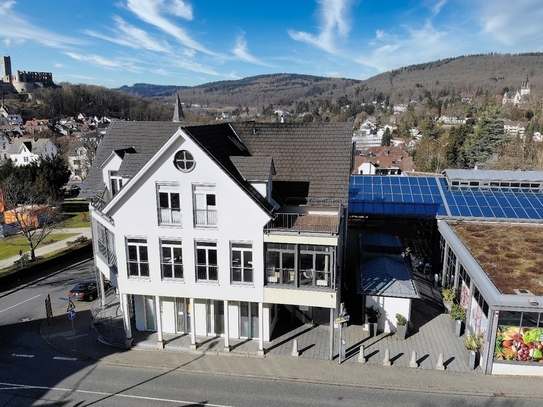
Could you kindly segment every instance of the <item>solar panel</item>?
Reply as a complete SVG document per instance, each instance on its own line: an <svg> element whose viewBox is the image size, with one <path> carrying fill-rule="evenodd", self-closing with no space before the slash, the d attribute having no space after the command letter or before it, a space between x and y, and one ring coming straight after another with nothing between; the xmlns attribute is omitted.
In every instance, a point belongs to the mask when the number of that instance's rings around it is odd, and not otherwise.
<svg viewBox="0 0 543 407"><path fill-rule="evenodd" d="M423 217L454 218L466 219L473 218L501 219L506 220L543 220L543 194L539 190L515 188L450 187L444 177L375 176L352 175L349 194L349 210L351 214L368 215L372 214Z"/></svg>

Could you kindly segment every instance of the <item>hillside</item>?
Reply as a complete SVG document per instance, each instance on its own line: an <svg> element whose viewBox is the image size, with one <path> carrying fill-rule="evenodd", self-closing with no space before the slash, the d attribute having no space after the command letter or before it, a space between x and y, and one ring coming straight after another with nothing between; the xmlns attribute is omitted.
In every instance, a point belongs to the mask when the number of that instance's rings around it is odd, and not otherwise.
<svg viewBox="0 0 543 407"><path fill-rule="evenodd" d="M183 103L196 104L212 107L236 106L261 108L270 104L278 106L314 99L336 99L342 96L346 96L353 100L368 102L377 98L385 100L388 96L391 103L404 103L414 100L429 92L435 97L443 97L462 94L471 95L488 93L494 95L500 95L506 90L516 90L528 76L534 94L543 89L543 53L524 54L493 54L462 56L415 65L408 66L380 74L363 81L353 79L321 77L286 73L256 76L237 80L214 82L192 87L139 84L124 86L118 90L146 97L155 97L171 102L177 90Z"/></svg>

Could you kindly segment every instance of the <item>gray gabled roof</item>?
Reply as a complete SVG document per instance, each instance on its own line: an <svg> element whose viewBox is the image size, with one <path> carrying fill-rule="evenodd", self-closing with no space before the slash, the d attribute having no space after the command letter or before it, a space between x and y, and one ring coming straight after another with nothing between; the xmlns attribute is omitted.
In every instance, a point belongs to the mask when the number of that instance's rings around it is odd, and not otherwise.
<svg viewBox="0 0 543 407"><path fill-rule="evenodd" d="M273 159L270 157L256 157L234 156L230 158L236 167L246 180L251 181L268 181L270 173L275 173L273 165Z"/></svg>
<svg viewBox="0 0 543 407"><path fill-rule="evenodd" d="M136 175L152 158L180 127L233 179L267 210L271 212L272 206L248 183L253 177L262 178L264 169L270 170L275 167L274 188L282 192L281 196L286 199L293 198L308 201L319 199L331 199L346 203L348 198L348 190L352 151L350 134L352 125L346 123L304 124L257 124L259 131L254 131L255 126L253 122L232 124L202 125L191 125L187 123L163 122L131 122L119 121L111 124L106 135L100 144L92 167L81 193L83 197L89 199L94 195L101 196L105 187L100 166L111 156L112 152L130 148L136 152L123 155L122 176L130 179ZM261 160L257 165L251 158Z"/></svg>
<svg viewBox="0 0 543 407"><path fill-rule="evenodd" d="M38 155L42 155L45 150L47 144L50 140L45 138L37 139L33 139L20 138L13 140L9 147L9 153L16 154L20 153L23 144L32 154Z"/></svg>
<svg viewBox="0 0 543 407"><path fill-rule="evenodd" d="M231 124L250 152L252 157L272 157L276 172L274 179L274 192L278 193L283 203L315 203L320 200L326 200L341 203L346 203L348 198L349 180L352 163L352 123L267 123L243 122Z"/></svg>

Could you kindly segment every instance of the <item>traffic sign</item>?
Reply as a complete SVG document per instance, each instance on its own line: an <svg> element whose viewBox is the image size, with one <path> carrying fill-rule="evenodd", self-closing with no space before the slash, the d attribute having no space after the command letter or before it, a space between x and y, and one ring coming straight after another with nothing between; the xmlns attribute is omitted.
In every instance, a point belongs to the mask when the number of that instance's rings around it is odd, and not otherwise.
<svg viewBox="0 0 543 407"><path fill-rule="evenodd" d="M68 317L71 321L72 320L75 318L76 312L76 311L72 309L68 313Z"/></svg>
<svg viewBox="0 0 543 407"><path fill-rule="evenodd" d="M75 309L76 307L74 303L73 303L70 299L68 304L67 311L65 312L70 312L70 311Z"/></svg>

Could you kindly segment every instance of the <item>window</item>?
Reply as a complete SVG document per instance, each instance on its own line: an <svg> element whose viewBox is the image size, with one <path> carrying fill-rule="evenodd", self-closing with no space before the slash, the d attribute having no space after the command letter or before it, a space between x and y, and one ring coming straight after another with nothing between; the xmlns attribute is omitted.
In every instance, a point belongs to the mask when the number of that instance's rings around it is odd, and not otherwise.
<svg viewBox="0 0 543 407"><path fill-rule="evenodd" d="M216 203L215 188L214 186L196 185L193 190L194 192L194 222L195 226L217 226L217 216Z"/></svg>
<svg viewBox="0 0 543 407"><path fill-rule="evenodd" d="M25 156L24 158L24 162L29 162L29 157Z"/></svg>
<svg viewBox="0 0 543 407"><path fill-rule="evenodd" d="M195 161L191 153L185 150L182 150L177 152L174 158L174 164L177 169L182 172L189 172L193 170L195 166Z"/></svg>
<svg viewBox="0 0 543 407"><path fill-rule="evenodd" d="M183 271L182 250L181 241L162 240L161 245L161 249L162 279L183 279Z"/></svg>
<svg viewBox="0 0 543 407"><path fill-rule="evenodd" d="M128 263L128 277L149 277L149 267L148 256L147 239L133 239L127 239Z"/></svg>
<svg viewBox="0 0 543 407"><path fill-rule="evenodd" d="M117 262L116 255L114 247L114 234L102 224L96 221L97 236L98 244L98 251L107 261L110 266L115 266L116 271Z"/></svg>
<svg viewBox="0 0 543 407"><path fill-rule="evenodd" d="M300 245L300 250L299 261L300 265L299 274L299 285L314 285L326 287L330 287L331 280L330 276L331 264L331 255L332 251L330 247L326 246L308 245Z"/></svg>
<svg viewBox="0 0 543 407"><path fill-rule="evenodd" d="M197 259L196 257L197 281L218 281L217 252L217 244L214 242L196 242L196 251Z"/></svg>
<svg viewBox="0 0 543 407"><path fill-rule="evenodd" d="M233 283L253 283L253 267L252 244L248 243L232 243L231 250L231 278Z"/></svg>
<svg viewBox="0 0 543 407"><path fill-rule="evenodd" d="M295 252L296 248L294 244L276 243L270 243L266 245L266 275L268 283L285 284L295 284Z"/></svg>
<svg viewBox="0 0 543 407"><path fill-rule="evenodd" d="M123 181L121 177L117 175L117 171L113 171L110 173L111 193L112 197L116 195L122 188L123 184Z"/></svg>
<svg viewBox="0 0 543 407"><path fill-rule="evenodd" d="M158 209L159 224L164 225L164 224L173 225L181 225L180 195L176 186L168 186L158 185L158 197L159 211Z"/></svg>

